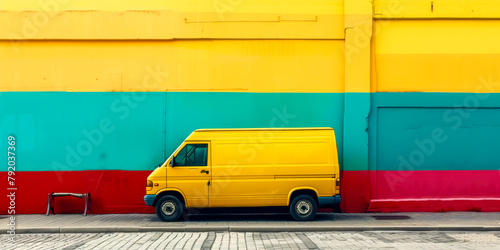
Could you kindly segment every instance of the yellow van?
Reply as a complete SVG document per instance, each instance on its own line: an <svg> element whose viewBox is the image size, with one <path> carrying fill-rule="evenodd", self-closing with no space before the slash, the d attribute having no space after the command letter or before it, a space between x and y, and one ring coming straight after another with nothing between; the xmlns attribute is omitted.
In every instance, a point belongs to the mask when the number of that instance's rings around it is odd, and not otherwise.
<svg viewBox="0 0 500 250"><path fill-rule="evenodd" d="M288 206L294 220L309 220L313 219L319 206L332 206L340 203L340 187L339 168L335 136L333 128L282 128L276 129L266 128L264 129L199 129L190 134L186 139L162 165L154 170L147 179L145 203L155 207L158 217L164 221L174 221L180 218L186 208L245 207L277 207Z"/></svg>

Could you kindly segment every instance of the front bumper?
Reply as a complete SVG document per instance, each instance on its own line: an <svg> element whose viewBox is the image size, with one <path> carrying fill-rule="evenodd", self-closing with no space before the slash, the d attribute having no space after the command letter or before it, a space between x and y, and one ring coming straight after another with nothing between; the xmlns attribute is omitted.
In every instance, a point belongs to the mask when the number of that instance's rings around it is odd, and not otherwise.
<svg viewBox="0 0 500 250"><path fill-rule="evenodd" d="M149 206L153 206L155 200L157 196L158 195L145 195L144 198L145 203Z"/></svg>
<svg viewBox="0 0 500 250"><path fill-rule="evenodd" d="M335 205L340 204L341 200L340 195L334 195L336 196L328 197L318 197L318 202L320 206L331 206Z"/></svg>

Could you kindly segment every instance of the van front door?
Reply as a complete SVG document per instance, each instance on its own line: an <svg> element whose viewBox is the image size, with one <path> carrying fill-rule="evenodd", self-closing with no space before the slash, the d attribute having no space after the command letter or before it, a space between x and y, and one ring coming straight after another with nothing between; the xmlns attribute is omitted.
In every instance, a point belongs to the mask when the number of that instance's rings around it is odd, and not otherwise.
<svg viewBox="0 0 500 250"><path fill-rule="evenodd" d="M167 187L180 190L184 195L186 199L186 207L208 207L209 203L208 197L209 195L209 186L211 179L211 161L209 151L210 153L210 142L204 141L198 141L194 142L186 142L180 150L175 155L173 166L167 166Z"/></svg>

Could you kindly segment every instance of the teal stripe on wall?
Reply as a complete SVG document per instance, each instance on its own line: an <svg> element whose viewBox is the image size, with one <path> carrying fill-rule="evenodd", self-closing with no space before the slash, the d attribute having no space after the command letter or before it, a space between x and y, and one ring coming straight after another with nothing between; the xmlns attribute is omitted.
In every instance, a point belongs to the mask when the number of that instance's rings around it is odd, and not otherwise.
<svg viewBox="0 0 500 250"><path fill-rule="evenodd" d="M335 129L339 151L341 152L342 139L343 94L338 93L228 93L214 92L210 93L202 92L167 92L167 151L169 155L193 130L203 128L219 128L278 127L331 127Z"/></svg>
<svg viewBox="0 0 500 250"><path fill-rule="evenodd" d="M112 169L131 170L147 170L164 160L194 129L203 128L279 127L309 127L326 126L335 128L341 163L343 140L349 140L351 159L355 159L356 145L362 150L367 142L357 143L357 138L343 138L344 94L340 93L230 93L212 92L122 93L11 92L2 92L0 96L0 141L0 152L6 152L7 135L15 135L17 139L17 171L60 171ZM369 141L369 170L492 170L500 168L500 159L497 152L500 147L500 94L450 93L402 93L375 93L370 95L371 107L368 123ZM423 151L415 141L426 141L437 127L448 137L443 143L437 143L433 152ZM345 111L353 119L363 110L355 105L357 96L366 101L366 94L347 93L352 104ZM368 170L364 164L347 164L343 170ZM421 150L426 161L418 162L419 153L413 153L411 162L410 155L415 150ZM362 126L362 117L356 124ZM413 165L407 167L406 161ZM401 160L400 155L407 159Z"/></svg>
<svg viewBox="0 0 500 250"><path fill-rule="evenodd" d="M368 170L368 159L369 155L368 140L368 119L370 111L370 103L371 93L346 93L345 101L344 124L344 132L343 136L344 140L343 149L344 154L343 159L342 170Z"/></svg>
<svg viewBox="0 0 500 250"><path fill-rule="evenodd" d="M372 97L372 107L370 121L370 170L393 170L408 171L431 170L500 170L500 94L452 93L374 93Z"/></svg>
<svg viewBox="0 0 500 250"><path fill-rule="evenodd" d="M200 128L284 127L334 127L337 137L340 156L342 155L342 125L344 93L257 93L183 92L153 93L26 92L2 92L0 96L0 135L6 143L0 143L0 152L6 152L7 136L14 135L17 139L17 171L50 171L105 170L151 170L166 157L194 130Z"/></svg>
<svg viewBox="0 0 500 250"><path fill-rule="evenodd" d="M0 104L2 108L0 112L0 152L6 152L7 135L12 135L16 137L17 171L64 171L87 170L110 170L114 169L133 170L150 169L162 159L164 154L164 130L165 126L164 111L164 93L94 93L36 92L5 92L0 94Z"/></svg>

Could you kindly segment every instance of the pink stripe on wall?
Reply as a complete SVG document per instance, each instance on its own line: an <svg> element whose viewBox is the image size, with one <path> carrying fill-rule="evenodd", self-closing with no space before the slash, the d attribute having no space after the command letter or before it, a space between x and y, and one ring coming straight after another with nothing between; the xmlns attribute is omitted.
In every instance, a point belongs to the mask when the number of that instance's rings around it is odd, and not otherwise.
<svg viewBox="0 0 500 250"><path fill-rule="evenodd" d="M344 212L357 212L364 206L366 212L410 212L461 211L500 211L500 171L494 170L449 170L447 171L344 171L342 183L342 205Z"/></svg>

